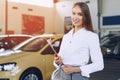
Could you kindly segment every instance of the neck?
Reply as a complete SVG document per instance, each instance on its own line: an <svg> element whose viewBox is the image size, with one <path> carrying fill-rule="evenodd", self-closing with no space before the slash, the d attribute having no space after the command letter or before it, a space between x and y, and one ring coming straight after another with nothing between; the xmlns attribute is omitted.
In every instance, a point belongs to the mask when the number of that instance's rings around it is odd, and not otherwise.
<svg viewBox="0 0 120 80"><path fill-rule="evenodd" d="M74 30L73 35L75 33L82 28L84 28L82 26L80 27L74 27Z"/></svg>

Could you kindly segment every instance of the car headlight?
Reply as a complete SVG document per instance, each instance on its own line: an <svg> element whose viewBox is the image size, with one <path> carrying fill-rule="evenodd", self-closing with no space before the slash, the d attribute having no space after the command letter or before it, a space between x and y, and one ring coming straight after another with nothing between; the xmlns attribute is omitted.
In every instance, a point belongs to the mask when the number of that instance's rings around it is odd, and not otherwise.
<svg viewBox="0 0 120 80"><path fill-rule="evenodd" d="M8 63L0 64L0 71L9 71L14 69L16 65L16 63L15 62L12 62Z"/></svg>

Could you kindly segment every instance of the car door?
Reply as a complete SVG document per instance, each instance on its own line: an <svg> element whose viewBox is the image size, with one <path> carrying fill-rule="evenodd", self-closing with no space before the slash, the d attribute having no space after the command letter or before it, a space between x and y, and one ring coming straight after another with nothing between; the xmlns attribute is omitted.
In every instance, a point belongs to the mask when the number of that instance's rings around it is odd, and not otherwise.
<svg viewBox="0 0 120 80"><path fill-rule="evenodd" d="M51 74L52 74L53 70L55 69L54 65L53 65L54 56L53 56L56 51L58 53L59 52L60 46L61 45L62 38L59 38L59 39L53 41L46 49L40 54L45 55L45 68L46 70L45 70L46 72L45 71L46 79L45 80L50 80L51 77ZM53 50L53 49L55 49ZM55 51L54 51L55 50Z"/></svg>

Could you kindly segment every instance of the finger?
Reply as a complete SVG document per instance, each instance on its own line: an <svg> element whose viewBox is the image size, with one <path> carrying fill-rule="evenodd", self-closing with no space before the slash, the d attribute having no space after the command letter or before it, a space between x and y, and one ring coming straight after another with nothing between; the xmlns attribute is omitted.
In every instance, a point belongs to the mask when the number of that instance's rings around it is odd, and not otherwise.
<svg viewBox="0 0 120 80"><path fill-rule="evenodd" d="M59 57L54 57L55 60L59 60Z"/></svg>
<svg viewBox="0 0 120 80"><path fill-rule="evenodd" d="M58 57L58 55L56 54L54 54L54 57Z"/></svg>

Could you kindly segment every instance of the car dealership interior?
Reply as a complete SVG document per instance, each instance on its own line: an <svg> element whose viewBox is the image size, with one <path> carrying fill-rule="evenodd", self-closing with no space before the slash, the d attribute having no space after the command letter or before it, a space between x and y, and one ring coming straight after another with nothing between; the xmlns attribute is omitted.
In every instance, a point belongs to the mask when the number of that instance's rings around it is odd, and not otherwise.
<svg viewBox="0 0 120 80"><path fill-rule="evenodd" d="M104 69L100 71L93 73L90 74L90 80L120 80L120 0L0 0L0 80L51 80L51 76L54 70L55 70L55 66L53 64L54 56L53 56L55 53L59 53L60 46L63 39L63 35L65 34L73 28L73 25L71 19L73 4L77 2L84 2L89 6L94 32L98 34L98 41L100 41L100 44L97 44L99 48L99 50L97 53L101 52L101 55L103 55L104 65ZM88 52L90 52L88 43L86 43L79 48L85 49L83 51L87 51L86 49L86 45L87 45ZM87 64L92 63L91 60L87 60L90 61L85 63ZM94 47L94 44L95 40L91 42L90 43L93 43L92 47ZM70 49L73 49L73 47L71 48L71 45L67 45ZM67 42L71 44L72 39L72 37L70 42L66 41ZM73 46L75 46L75 49L76 48L78 44ZM96 45L93 54L95 50L96 52ZM83 52L80 49L79 52ZM94 58L92 61L95 62ZM64 56L67 57L71 57L69 56ZM97 56L93 56L91 57L96 57ZM97 58L99 57L98 55ZM89 69L88 72L90 71Z"/></svg>
<svg viewBox="0 0 120 80"><path fill-rule="evenodd" d="M119 8L120 1L108 0L0 0L0 16L1 14L0 21L0 34L30 34L34 35L34 34L53 33L62 33L62 34L67 32L66 30L72 29L71 28L71 22L70 18L71 14L72 4L79 1L85 2L89 5L92 17L92 22L94 26L94 30L99 34L102 36L103 36L110 33L119 33L120 29L120 7Z"/></svg>

